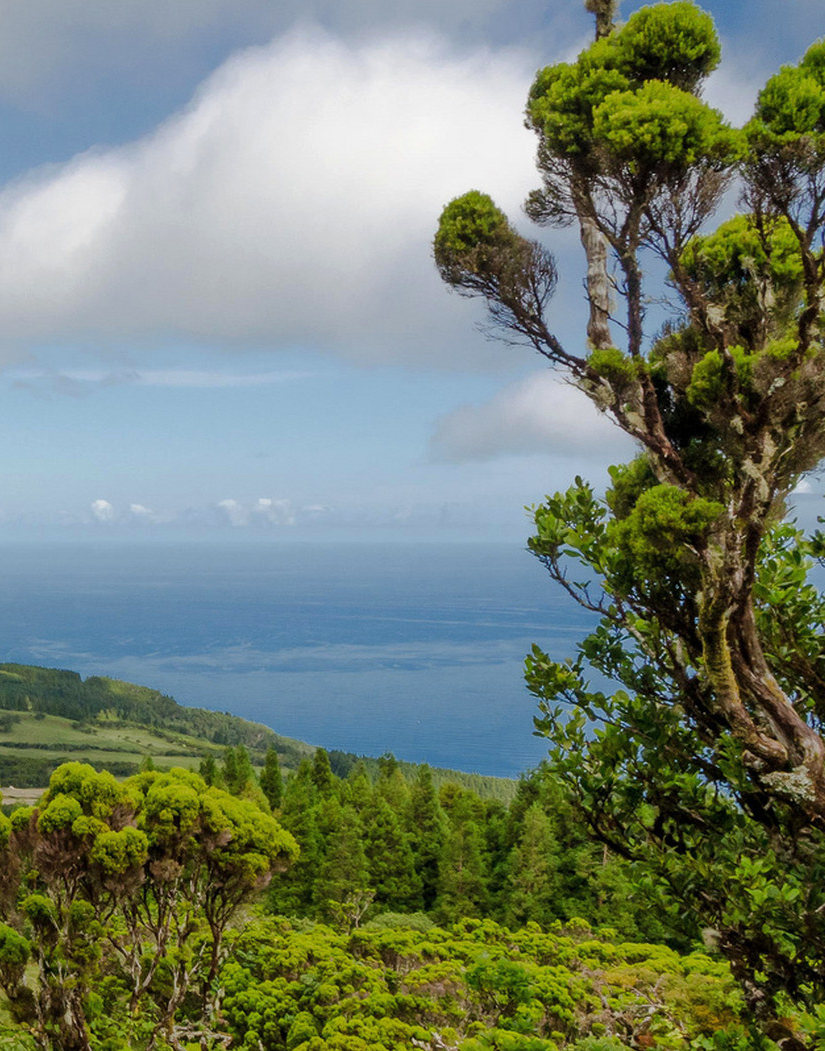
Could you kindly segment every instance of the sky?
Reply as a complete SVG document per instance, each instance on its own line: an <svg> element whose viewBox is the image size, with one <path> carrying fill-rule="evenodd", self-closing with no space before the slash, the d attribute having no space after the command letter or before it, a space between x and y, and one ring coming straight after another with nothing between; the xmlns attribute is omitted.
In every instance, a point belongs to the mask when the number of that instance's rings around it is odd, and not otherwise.
<svg viewBox="0 0 825 1051"><path fill-rule="evenodd" d="M537 67L572 58L592 37L591 19L576 0L118 0L29 0L5 6L0 56L0 439L6 452L0 485L0 538L81 540L106 538L414 538L523 540L530 530L524 508L583 474L602 488L607 466L633 454L624 436L528 350L492 342L479 331L483 308L446 292L432 264L431 241L442 205L472 187L488 191L526 233L521 203L536 183L533 136L522 125L523 103ZM782 63L795 61L824 27L818 0L705 0L721 34L724 61L707 86L706 97L736 123L747 120L760 85ZM568 347L580 348L583 326L582 262L573 232L536 232L556 251L562 274L551 317ZM623 0L623 18L642 4Z"/></svg>

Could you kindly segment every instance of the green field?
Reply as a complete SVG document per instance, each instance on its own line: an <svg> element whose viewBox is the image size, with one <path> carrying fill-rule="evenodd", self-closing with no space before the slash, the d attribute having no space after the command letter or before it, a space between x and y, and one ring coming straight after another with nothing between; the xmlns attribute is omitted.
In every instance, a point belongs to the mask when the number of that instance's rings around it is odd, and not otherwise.
<svg viewBox="0 0 825 1051"><path fill-rule="evenodd" d="M156 690L104 677L81 678L76 672L13 664L0 664L0 785L20 788L45 786L53 769L65 761L82 761L124 777L135 773L148 757L160 769L176 766L196 768L207 755L220 759L228 746L245 746L255 767L261 768L268 747L276 748L282 769L288 774L316 751L313 745L277 734L272 728L223 712L184 707ZM515 781L450 770L433 770L435 784L453 780L484 797L509 803L515 794ZM333 769L343 777L361 760L374 774L379 760L333 750L329 755ZM398 765L407 780L415 777L416 765L402 762Z"/></svg>
<svg viewBox="0 0 825 1051"><path fill-rule="evenodd" d="M160 768L175 766L197 768L202 758L210 754L218 757L224 752L224 746L194 736L154 729L147 726L103 720L90 724L82 723L59 716L28 712L10 712L0 708L0 725L12 719L9 729L0 733L0 782L5 785L45 785L51 769L67 761L74 760L89 763L98 768L105 767L124 775L135 771L148 756ZM306 745L306 754L311 754L312 749Z"/></svg>

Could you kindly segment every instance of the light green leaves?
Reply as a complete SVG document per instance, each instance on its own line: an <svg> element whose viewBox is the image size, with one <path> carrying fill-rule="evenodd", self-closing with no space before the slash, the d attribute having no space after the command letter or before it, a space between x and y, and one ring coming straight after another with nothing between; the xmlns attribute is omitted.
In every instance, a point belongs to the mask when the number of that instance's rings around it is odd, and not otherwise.
<svg viewBox="0 0 825 1051"><path fill-rule="evenodd" d="M462 284L474 278L481 281L499 279L513 252L517 250L522 240L510 225L504 213L497 207L489 196L473 190L451 201L443 210L434 242L434 258L442 276L450 285Z"/></svg>
<svg viewBox="0 0 825 1051"><path fill-rule="evenodd" d="M61 793L54 796L39 816L38 827L41 832L47 834L57 830L70 828L74 821L83 815L81 805L76 798Z"/></svg>
<svg viewBox="0 0 825 1051"><path fill-rule="evenodd" d="M593 132L595 140L610 152L616 162L631 165L635 170L675 168L684 170L702 159L716 159L728 162L733 158L734 136L724 124L720 114L692 95L670 84L659 81L648 81L636 90L610 93L593 112Z"/></svg>
<svg viewBox="0 0 825 1051"><path fill-rule="evenodd" d="M573 64L562 64L539 71L531 90L527 108L528 123L542 136L544 146L549 152L591 164L594 174L628 164L636 170L678 166L684 169L706 157L727 165L736 155L735 139L718 114L693 94L704 76L718 64L720 50L711 18L692 4L681 2L644 7L620 30L590 46Z"/></svg>
<svg viewBox="0 0 825 1051"><path fill-rule="evenodd" d="M90 855L92 861L100 865L107 875L121 875L131 868L144 864L148 855L148 839L144 833L135 828L128 826L120 831L109 830L102 832L96 837Z"/></svg>
<svg viewBox="0 0 825 1051"><path fill-rule="evenodd" d="M759 95L756 116L757 123L773 135L787 139L803 135L825 135L825 40L820 40L809 48L798 67L785 66L769 80Z"/></svg>
<svg viewBox="0 0 825 1051"><path fill-rule="evenodd" d="M649 80L666 81L685 91L694 91L704 77L717 66L721 55L720 46L711 17L693 4L680 1L644 7L631 16L626 25L613 37L614 59L616 65L628 78L638 82Z"/></svg>

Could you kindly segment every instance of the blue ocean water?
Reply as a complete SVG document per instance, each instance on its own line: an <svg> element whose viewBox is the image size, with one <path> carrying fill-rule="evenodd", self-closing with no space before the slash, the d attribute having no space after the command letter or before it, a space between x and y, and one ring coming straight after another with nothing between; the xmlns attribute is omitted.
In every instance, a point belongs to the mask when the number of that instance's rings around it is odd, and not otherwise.
<svg viewBox="0 0 825 1051"><path fill-rule="evenodd" d="M402 759L510 777L538 763L547 745L531 735L535 702L522 683L522 661L533 641L558 657L569 656L590 621L549 579L539 563L516 544L261 544L7 545L0 548L0 659L112 676L143 684L173 695L180 703L222 710L265 723L278 732L332 748L373 755L391 751Z"/></svg>

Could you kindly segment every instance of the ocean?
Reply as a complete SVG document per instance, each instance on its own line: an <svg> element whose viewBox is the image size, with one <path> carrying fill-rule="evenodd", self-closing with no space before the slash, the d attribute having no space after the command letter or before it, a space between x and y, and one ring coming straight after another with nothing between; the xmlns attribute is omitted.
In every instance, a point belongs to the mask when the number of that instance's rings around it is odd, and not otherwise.
<svg viewBox="0 0 825 1051"><path fill-rule="evenodd" d="M570 656L591 620L552 583L539 562L516 544L358 543L157 543L139 545L112 544L7 544L0 548L0 659L75 670L84 675L106 675L156 688L184 704L222 710L267 724L281 734L367 756L391 752L402 759L499 776L515 776L541 761L547 744L531 734L535 703L522 682L522 660L534 641L556 657Z"/></svg>

